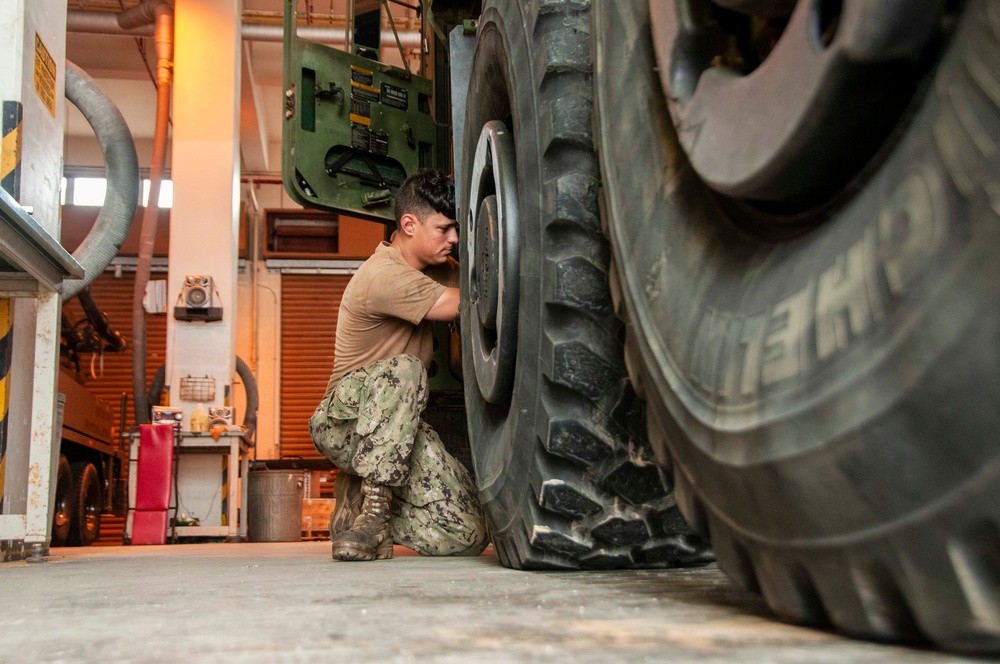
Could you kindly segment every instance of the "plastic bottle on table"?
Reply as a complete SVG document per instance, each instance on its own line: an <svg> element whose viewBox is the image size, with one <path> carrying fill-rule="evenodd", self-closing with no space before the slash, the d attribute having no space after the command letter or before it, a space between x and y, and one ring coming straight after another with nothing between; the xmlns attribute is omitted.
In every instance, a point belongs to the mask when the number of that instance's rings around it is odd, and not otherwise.
<svg viewBox="0 0 1000 664"><path fill-rule="evenodd" d="M208 415L206 410L203 405L199 403L196 408L192 411L191 418L191 425L190 430L193 432L204 432L208 430Z"/></svg>

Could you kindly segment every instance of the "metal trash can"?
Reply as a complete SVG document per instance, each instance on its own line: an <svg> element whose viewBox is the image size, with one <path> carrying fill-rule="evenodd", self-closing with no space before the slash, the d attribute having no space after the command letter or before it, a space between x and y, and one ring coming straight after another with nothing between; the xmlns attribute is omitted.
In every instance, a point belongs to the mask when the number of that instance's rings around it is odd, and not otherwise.
<svg viewBox="0 0 1000 664"><path fill-rule="evenodd" d="M284 542L301 540L302 501L303 497L304 471L298 470L257 470L249 472L248 499L248 537L251 542Z"/></svg>

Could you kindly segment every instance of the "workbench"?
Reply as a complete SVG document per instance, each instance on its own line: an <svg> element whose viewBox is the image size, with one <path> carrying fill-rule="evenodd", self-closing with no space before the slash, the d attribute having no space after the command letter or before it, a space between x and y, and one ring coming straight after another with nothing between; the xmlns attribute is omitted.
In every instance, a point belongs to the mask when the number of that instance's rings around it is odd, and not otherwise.
<svg viewBox="0 0 1000 664"><path fill-rule="evenodd" d="M169 542L184 537L223 537L228 541L244 541L247 535L246 507L248 503L249 452L251 445L242 432L222 432L217 441L207 432L181 431L175 435L175 447L173 477L174 490L169 510L173 515L167 533ZM181 458L188 455L215 455L228 461L225 465L219 464L220 491L225 502L225 509L219 512L225 517L220 524L192 525L173 525L179 511L178 494L184 496L185 482ZM135 505L135 482L138 459L139 437L137 431L131 438L129 459L130 467L129 504L129 515L126 522L126 537L131 541L132 529L132 516ZM192 514L204 522L213 515Z"/></svg>

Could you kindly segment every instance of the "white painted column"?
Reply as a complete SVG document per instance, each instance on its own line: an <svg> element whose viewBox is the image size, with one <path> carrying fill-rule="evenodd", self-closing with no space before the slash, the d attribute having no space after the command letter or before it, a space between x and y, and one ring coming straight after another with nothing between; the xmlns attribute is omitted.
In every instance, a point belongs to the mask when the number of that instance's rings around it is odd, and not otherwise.
<svg viewBox="0 0 1000 664"><path fill-rule="evenodd" d="M22 106L21 151L21 181L19 203L32 209L34 220L52 236L58 238L60 225L59 195L63 166L62 160L65 105L64 93L65 61L66 3L58 0L4 0L0 5L0 63L0 100L19 102Z"/></svg>
<svg viewBox="0 0 1000 664"><path fill-rule="evenodd" d="M28 477L25 544L40 545L48 539L51 521L50 512L50 502L53 498L51 487L55 482L54 472L60 455L52 450L54 446L53 426L55 413L56 371L59 359L59 324L61 309L61 298L58 293L42 293L38 299L35 344L35 365L32 404L31 434L29 446L29 468Z"/></svg>
<svg viewBox="0 0 1000 664"><path fill-rule="evenodd" d="M208 376L216 379L216 399L204 405L222 405L225 386L230 384L235 369L236 305L238 252L237 239L239 202L239 111L236 100L240 99L240 0L177 0L175 7L175 71L172 122L172 153L171 174L174 190L169 250L167 357L167 377L170 387L170 404L184 406L186 429L196 402L180 401L180 380L186 376ZM210 275L216 288L215 304L224 310L221 322L187 322L174 320L172 312L187 275Z"/></svg>
<svg viewBox="0 0 1000 664"><path fill-rule="evenodd" d="M173 98L171 175L174 190L169 249L167 352L167 376L171 405L184 407L183 429L190 429L190 415L199 402L181 400L181 381L186 377L207 377L215 379L215 399L203 401L204 406L221 405L235 370L239 189L239 108L241 71L240 0L176 0L175 6L175 57ZM201 526L221 524L221 459L215 455L183 454L178 461L178 488L181 512L200 519ZM214 305L223 307L221 322L185 322L173 318L173 306L179 297L186 275L209 275L215 283Z"/></svg>
<svg viewBox="0 0 1000 664"><path fill-rule="evenodd" d="M66 2L58 0L6 0L0 4L0 63L0 101L14 103L20 115L19 191L13 193L20 204L31 209L35 221L54 238L60 237L59 192L61 180L64 114ZM14 306L14 357L9 379L10 403L8 414L3 511L7 516L0 515L0 532L8 522L24 526L0 535L0 539L22 539L39 553L47 535L53 437L52 433L58 361L59 296L45 293L38 302L20 298ZM4 151L14 148L9 134L4 140Z"/></svg>

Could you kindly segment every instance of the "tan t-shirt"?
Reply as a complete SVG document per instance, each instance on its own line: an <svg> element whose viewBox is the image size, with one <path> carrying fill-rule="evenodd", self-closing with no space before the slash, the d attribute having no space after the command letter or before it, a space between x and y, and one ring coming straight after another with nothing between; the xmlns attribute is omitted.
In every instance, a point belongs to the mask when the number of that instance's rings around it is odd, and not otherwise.
<svg viewBox="0 0 1000 664"><path fill-rule="evenodd" d="M405 353L416 355L428 368L433 354L433 337L432 322L423 319L447 287L458 287L458 265L454 261L430 267L423 273L406 263L401 253L386 242L382 242L371 257L363 263L346 287L340 306L336 332L334 368L327 387L328 395L343 375L376 361Z"/></svg>

